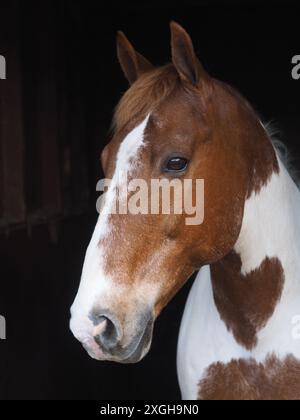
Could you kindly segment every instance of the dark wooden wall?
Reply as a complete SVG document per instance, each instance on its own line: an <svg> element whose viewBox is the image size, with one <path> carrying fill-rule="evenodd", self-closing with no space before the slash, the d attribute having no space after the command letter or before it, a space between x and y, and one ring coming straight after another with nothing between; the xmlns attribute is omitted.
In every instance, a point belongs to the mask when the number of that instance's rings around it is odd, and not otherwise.
<svg viewBox="0 0 300 420"><path fill-rule="evenodd" d="M25 189L24 178L24 129L22 107L22 94L21 67L19 52L19 19L17 3L13 1L7 8L7 19L3 20L4 27L1 28L5 36L0 37L0 47L1 53L9 64L7 70L9 74L8 80L0 80L0 169L1 173L0 182L0 226L18 223L25 220L26 214Z"/></svg>
<svg viewBox="0 0 300 420"><path fill-rule="evenodd" d="M5 19L1 20L0 54L6 58L7 66L7 80L0 80L0 230L10 230L17 226L34 224L55 219L74 212L79 212L86 207L89 198L88 183L87 144L85 128L84 107L81 86L81 66L79 46L74 44L77 37L70 33L66 28L70 19L69 9L71 3L62 1L60 5L50 1L35 2L34 15L39 19L32 19L33 8L26 7L26 2L12 0L3 6ZM74 61L75 54L78 47L78 62Z"/></svg>

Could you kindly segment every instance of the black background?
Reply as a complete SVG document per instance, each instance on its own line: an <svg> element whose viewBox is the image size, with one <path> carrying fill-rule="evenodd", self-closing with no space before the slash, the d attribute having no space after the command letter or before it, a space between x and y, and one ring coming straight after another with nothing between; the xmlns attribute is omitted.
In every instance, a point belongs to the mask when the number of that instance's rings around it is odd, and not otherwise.
<svg viewBox="0 0 300 420"><path fill-rule="evenodd" d="M95 185L101 174L99 155L104 145L115 105L127 86L117 62L115 51L115 35L117 30L122 29L140 52L157 65L170 61L169 20L177 20L190 32L200 60L212 75L237 87L252 103L264 121L274 121L295 160L295 165L299 167L300 147L299 142L300 122L299 118L300 82L291 79L292 56L300 53L299 7L288 2L178 1L176 8L173 1L148 2L134 1L58 1L20 2L20 30L22 42L22 55L24 92L30 97L31 74L35 71L38 59L31 47L32 40L42 35L34 31L39 21L39 31L43 31L43 19L47 19L42 6L51 3L52 12L51 21L55 26L55 36L64 40L63 50L69 65L70 79L75 68L80 77L73 95L80 98L84 111L85 145L88 157L89 186L92 196L88 210L79 216L69 216L58 224L58 241L51 242L48 225L35 226L30 239L25 228L0 237L0 313L7 318L7 341L0 341L0 399L175 399L180 397L176 374L176 344L181 316L191 280L157 320L152 349L146 359L137 365L126 366L92 361L74 339L68 329L69 309L77 291L84 254L96 221L95 202ZM5 6L1 0L0 16L3 23ZM45 28L44 39L54 37ZM30 144L30 129L26 141Z"/></svg>

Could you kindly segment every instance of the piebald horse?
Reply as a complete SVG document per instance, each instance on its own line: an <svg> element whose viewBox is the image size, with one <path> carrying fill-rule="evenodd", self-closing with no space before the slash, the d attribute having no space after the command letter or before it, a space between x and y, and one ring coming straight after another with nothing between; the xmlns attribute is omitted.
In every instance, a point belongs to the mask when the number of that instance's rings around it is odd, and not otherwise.
<svg viewBox="0 0 300 420"><path fill-rule="evenodd" d="M300 342L293 333L294 323L300 313L300 193L262 123L247 101L235 89L209 76L196 56L190 36L180 25L171 22L172 63L156 69L134 48L122 32L117 35L117 53L122 68L130 84L115 112L113 137L102 153L102 165L107 178L117 180L117 173L126 173L128 179L141 178L146 179L177 178L201 179L205 180L205 216L202 225L188 226L184 221L185 215L143 215L101 213L87 251L79 290L71 311L71 330L93 358L124 363L136 363L146 355L150 347L154 321L163 309L194 272L198 273L187 302L181 326L178 347L178 376L183 399L241 400L300 399ZM109 210L116 192L116 181L107 191L104 207Z"/></svg>

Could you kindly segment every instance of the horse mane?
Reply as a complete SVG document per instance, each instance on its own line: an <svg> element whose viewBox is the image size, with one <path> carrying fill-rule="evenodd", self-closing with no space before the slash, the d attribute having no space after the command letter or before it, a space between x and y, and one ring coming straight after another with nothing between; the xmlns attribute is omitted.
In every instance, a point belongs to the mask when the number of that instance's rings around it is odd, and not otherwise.
<svg viewBox="0 0 300 420"><path fill-rule="evenodd" d="M288 148L278 137L280 135L280 131L275 127L273 122L269 122L263 125L276 151L278 157L281 161L287 170L289 174L299 189L300 189L300 174L298 170L295 165L295 158L292 157L290 152Z"/></svg>
<svg viewBox="0 0 300 420"><path fill-rule="evenodd" d="M157 68L146 73L139 78L123 96L120 101L115 110L112 127L114 131L122 128L133 118L141 114L146 115L163 101L169 97L175 90L181 86L180 78L173 64L169 64Z"/></svg>

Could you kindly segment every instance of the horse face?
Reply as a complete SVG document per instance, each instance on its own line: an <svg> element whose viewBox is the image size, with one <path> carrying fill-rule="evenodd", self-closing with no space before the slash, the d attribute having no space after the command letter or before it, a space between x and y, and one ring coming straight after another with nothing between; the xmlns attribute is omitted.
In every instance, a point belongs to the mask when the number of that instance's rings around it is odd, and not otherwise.
<svg viewBox="0 0 300 420"><path fill-rule="evenodd" d="M92 357L129 363L138 361L145 355L150 346L154 321L162 309L195 270L195 262L189 249L192 245L190 236L185 229L185 214L131 214L113 214L112 207L115 202L124 203L127 197L116 196L124 183L129 183L133 180L142 179L150 188L151 180L167 180L171 181L175 178L179 181L196 176L194 165L189 166L197 133L196 127L202 130L203 142L208 134L206 128L188 119L191 109L183 98L178 97L163 105L136 124L131 123L116 134L103 153L102 160L106 175L112 182L106 193L102 210L86 255L79 292L72 308L71 328L74 334L84 345ZM179 155L188 166L182 170L168 173L165 167L172 159ZM178 116L179 108L182 116L187 119L185 126L174 124L175 112ZM182 107L176 101L182 101Z"/></svg>
<svg viewBox="0 0 300 420"><path fill-rule="evenodd" d="M120 62L129 81L133 84L122 100L116 115L114 138L102 153L102 162L106 177L113 180L105 196L104 205L86 254L79 291L72 307L71 329L75 336L85 347L91 356L99 360L107 360L129 363L137 362L148 352L151 342L154 320L194 271L203 265L218 260L232 249L240 231L246 188L245 162L238 158L235 165L229 166L229 155L234 160L239 149L231 147L237 132L234 126L229 141L224 142L224 128L216 123L220 117L220 107L214 103L214 94L225 95L223 89L208 78L194 54L190 39L182 28L172 25L173 64L157 70L151 69L150 64L138 54L123 36L119 35L118 49ZM187 215L183 209L182 214L153 214L114 213L113 209L116 202L122 205L129 199L116 193L126 184L135 179L143 179L148 186L152 180L166 179L179 181L205 179L205 216L203 224L186 225Z"/></svg>

